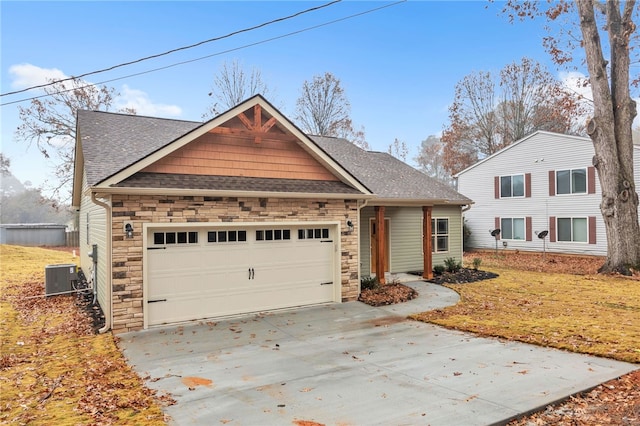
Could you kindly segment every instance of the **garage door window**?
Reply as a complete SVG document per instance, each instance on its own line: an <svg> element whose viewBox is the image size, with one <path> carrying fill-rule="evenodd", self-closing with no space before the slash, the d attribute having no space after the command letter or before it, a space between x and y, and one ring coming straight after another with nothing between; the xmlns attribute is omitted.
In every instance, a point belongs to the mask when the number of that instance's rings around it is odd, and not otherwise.
<svg viewBox="0 0 640 426"><path fill-rule="evenodd" d="M239 242L247 242L247 234L245 230L230 230L228 231L208 231L207 235L207 239L208 243L216 243Z"/></svg>
<svg viewBox="0 0 640 426"><path fill-rule="evenodd" d="M256 230L256 241L264 241L285 240L290 240L291 233L289 229L277 229L273 230Z"/></svg>
<svg viewBox="0 0 640 426"><path fill-rule="evenodd" d="M188 232L184 231L182 232L154 232L154 245L185 244L198 244L198 232Z"/></svg>
<svg viewBox="0 0 640 426"><path fill-rule="evenodd" d="M329 228L314 228L312 229L298 229L298 240L309 239L329 239Z"/></svg>

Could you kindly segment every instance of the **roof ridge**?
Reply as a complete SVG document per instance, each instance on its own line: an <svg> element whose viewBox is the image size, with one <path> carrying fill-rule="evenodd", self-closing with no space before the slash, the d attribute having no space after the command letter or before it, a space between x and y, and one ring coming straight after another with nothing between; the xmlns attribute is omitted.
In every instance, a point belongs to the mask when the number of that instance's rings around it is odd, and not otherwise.
<svg viewBox="0 0 640 426"><path fill-rule="evenodd" d="M77 113L82 113L86 112L93 113L97 113L115 116L127 117L136 118L144 118L148 119L178 122L198 124L202 124L205 122L200 121L180 119L161 117L151 116L147 115L131 114L123 112L114 112L110 111L94 110L80 109Z"/></svg>

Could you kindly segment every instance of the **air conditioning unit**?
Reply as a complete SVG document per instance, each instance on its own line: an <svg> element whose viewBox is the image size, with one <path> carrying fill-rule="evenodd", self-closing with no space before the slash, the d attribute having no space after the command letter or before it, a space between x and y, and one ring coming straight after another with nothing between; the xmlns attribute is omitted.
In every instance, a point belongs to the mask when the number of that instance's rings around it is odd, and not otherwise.
<svg viewBox="0 0 640 426"><path fill-rule="evenodd" d="M49 296L62 293L73 291L73 282L78 280L77 271L77 266L74 264L57 264L55 265L49 265L45 266L45 296Z"/></svg>

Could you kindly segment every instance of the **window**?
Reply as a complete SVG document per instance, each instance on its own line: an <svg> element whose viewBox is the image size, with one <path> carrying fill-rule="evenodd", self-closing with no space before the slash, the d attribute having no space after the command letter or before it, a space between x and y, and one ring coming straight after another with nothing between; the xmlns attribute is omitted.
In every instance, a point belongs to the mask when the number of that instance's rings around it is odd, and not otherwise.
<svg viewBox="0 0 640 426"><path fill-rule="evenodd" d="M525 218L501 218L501 238L508 240L525 240Z"/></svg>
<svg viewBox="0 0 640 426"><path fill-rule="evenodd" d="M587 193L587 171L585 167L580 169L560 170L556 172L556 194L580 194Z"/></svg>
<svg viewBox="0 0 640 426"><path fill-rule="evenodd" d="M436 253L441 252L448 252L448 241L449 237L448 232L448 218L433 218L431 222L432 236L432 252Z"/></svg>
<svg viewBox="0 0 640 426"><path fill-rule="evenodd" d="M245 230L232 230L226 231L208 231L207 236L207 243L215 243L238 242L247 242L247 235Z"/></svg>
<svg viewBox="0 0 640 426"><path fill-rule="evenodd" d="M500 195L502 198L513 197L525 197L525 178L523 173L518 175L506 176L500 176Z"/></svg>
<svg viewBox="0 0 640 426"><path fill-rule="evenodd" d="M277 229L275 230L256 230L256 241L267 241L290 240L290 229Z"/></svg>
<svg viewBox="0 0 640 426"><path fill-rule="evenodd" d="M315 228L311 229L298 229L298 240L309 239L328 239L330 234L328 228Z"/></svg>
<svg viewBox="0 0 640 426"><path fill-rule="evenodd" d="M561 242L588 242L588 227L587 218L557 218L557 240Z"/></svg>
<svg viewBox="0 0 640 426"><path fill-rule="evenodd" d="M153 232L154 245L177 244L183 245L186 244L198 244L198 232L193 231L189 232L185 231L178 232Z"/></svg>

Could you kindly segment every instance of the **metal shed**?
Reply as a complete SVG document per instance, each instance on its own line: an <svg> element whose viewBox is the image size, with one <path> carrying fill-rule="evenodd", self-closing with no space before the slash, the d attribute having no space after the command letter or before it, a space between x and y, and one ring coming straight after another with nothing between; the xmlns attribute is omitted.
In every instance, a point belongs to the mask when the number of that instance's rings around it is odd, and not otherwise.
<svg viewBox="0 0 640 426"><path fill-rule="evenodd" d="M25 246L66 246L66 225L52 224L0 224L0 244L7 244Z"/></svg>

